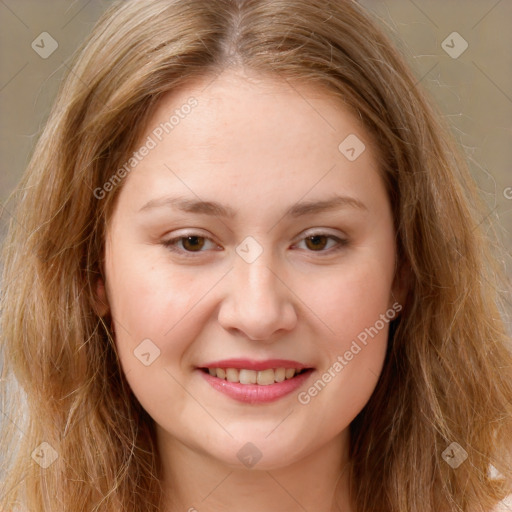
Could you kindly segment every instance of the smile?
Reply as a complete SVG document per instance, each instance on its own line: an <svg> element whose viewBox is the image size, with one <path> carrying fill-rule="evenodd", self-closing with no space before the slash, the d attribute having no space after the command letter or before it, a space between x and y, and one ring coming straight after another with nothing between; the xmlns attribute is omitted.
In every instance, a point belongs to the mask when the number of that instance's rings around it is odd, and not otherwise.
<svg viewBox="0 0 512 512"><path fill-rule="evenodd" d="M287 368L283 366L277 366L273 368L250 369L242 366L267 366L268 364L243 364L239 368L212 366L197 368L196 370L211 388L230 399L247 404L263 404L279 400L292 393L305 383L314 372L314 368ZM301 366L298 362L297 366Z"/></svg>
<svg viewBox="0 0 512 512"><path fill-rule="evenodd" d="M246 385L255 384L264 386L282 382L291 379L305 371L305 369L287 368L282 367L280 368L263 370L259 371L247 369L227 368L213 368L203 369L204 372L208 372L212 376L230 382L240 383Z"/></svg>

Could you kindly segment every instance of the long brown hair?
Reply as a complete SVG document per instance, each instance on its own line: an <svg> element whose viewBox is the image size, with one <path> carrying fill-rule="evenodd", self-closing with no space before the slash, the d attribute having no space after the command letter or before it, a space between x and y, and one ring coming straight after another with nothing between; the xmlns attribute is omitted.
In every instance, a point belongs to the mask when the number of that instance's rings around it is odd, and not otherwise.
<svg viewBox="0 0 512 512"><path fill-rule="evenodd" d="M0 499L1 510L65 511L158 511L161 496L159 456L156 449L153 423L133 395L120 369L109 321L96 312L95 282L103 273L104 233L123 180L101 198L97 194L131 155L161 95L200 77L212 77L231 65L323 87L357 114L376 143L394 217L399 268L407 277L407 294L401 317L393 323L385 365L373 396L350 426L351 483L357 512L390 512L489 511L512 490L512 357L504 321L501 270L486 232L489 222L464 160L446 125L383 30L357 3L347 0L126 0L108 9L76 56L17 192L17 204L5 243L1 329L4 365L2 450L5 474ZM457 468L447 462L456 454L467 453L467 459ZM502 477L489 478L491 464Z"/></svg>

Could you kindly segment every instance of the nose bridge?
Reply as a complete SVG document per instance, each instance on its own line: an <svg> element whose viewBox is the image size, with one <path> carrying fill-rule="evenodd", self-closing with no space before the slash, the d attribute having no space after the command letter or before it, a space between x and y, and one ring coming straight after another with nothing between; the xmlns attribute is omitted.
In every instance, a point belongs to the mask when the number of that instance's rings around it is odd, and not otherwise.
<svg viewBox="0 0 512 512"><path fill-rule="evenodd" d="M269 307L277 306L280 294L279 285L274 271L270 270L272 264L270 251L265 251L254 261L249 263L241 258L235 263L234 274L236 290L236 294L240 300L239 304L243 304L246 300L255 307L260 307L266 303Z"/></svg>
<svg viewBox="0 0 512 512"><path fill-rule="evenodd" d="M280 281L278 271L274 270L275 264L272 260L272 252L268 250L261 253L255 260L248 262L242 257L237 256L231 276L231 285L229 289L229 295L224 302L219 312L219 322L226 328L236 328L252 339L263 340L271 337L274 332L281 329L292 329L296 318L289 293Z"/></svg>

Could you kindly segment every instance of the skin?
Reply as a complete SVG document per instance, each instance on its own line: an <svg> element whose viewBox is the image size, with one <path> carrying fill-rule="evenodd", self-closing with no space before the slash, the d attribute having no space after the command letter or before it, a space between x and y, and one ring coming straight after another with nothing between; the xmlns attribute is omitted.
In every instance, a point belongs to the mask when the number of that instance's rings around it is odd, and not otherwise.
<svg viewBox="0 0 512 512"><path fill-rule="evenodd" d="M350 424L371 397L383 365L387 343L388 323L306 406L298 402L297 393L308 389L351 345L356 336L377 321L401 296L394 286L395 248L391 209L378 167L378 157L370 138L357 118L321 89L230 68L215 79L199 80L162 98L140 143L192 95L199 103L125 178L107 233L105 259L106 282L98 282L99 301L107 305L113 317L121 366L135 395L157 424L158 448L164 465L165 511L240 511L351 510L346 469ZM242 404L213 389L195 369L208 362L234 357L262 360L273 358L293 359L316 369L314 373L298 391L268 404ZM167 205L140 210L149 200L178 195L201 200L215 200L237 211L236 219L180 212ZM358 199L365 207L347 205L336 210L294 218L282 217L285 210L299 201L328 199L335 193ZM350 134L356 134L367 148L355 161L349 161L337 147ZM253 236L264 252L250 264L235 252L246 236ZM147 367L133 353L144 339L150 339L161 354ZM263 456L252 468L245 466L236 455L250 441ZM349 240L347 245L339 246L336 239L321 239L317 246L307 242L310 231ZM176 236L210 237L188 244L186 239L176 242L174 253L162 243Z"/></svg>

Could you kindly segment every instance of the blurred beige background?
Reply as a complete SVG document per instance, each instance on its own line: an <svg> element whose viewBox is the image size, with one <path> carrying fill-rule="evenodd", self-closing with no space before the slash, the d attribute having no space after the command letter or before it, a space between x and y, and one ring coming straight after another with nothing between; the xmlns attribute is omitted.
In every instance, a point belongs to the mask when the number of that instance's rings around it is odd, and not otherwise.
<svg viewBox="0 0 512 512"><path fill-rule="evenodd" d="M359 0L362 4L376 14L397 43L417 75L419 85L426 88L452 124L454 134L468 157L472 173L480 187L489 207L489 213L498 217L503 230L503 241L512 253L512 82L512 0ZM1 162L0 173L0 240L5 229L6 219L10 217L11 205L5 201L18 181L27 163L38 133L43 125L70 57L90 30L95 21L111 2L107 0L0 0L0 106L1 110L0 139ZM37 44L42 32L47 32L59 46L48 58L42 58L32 44ZM45 34L46 48L38 48L40 54L48 50L53 43ZM506 262L508 274L512 277L511 257ZM455 31L460 35L447 37Z"/></svg>

